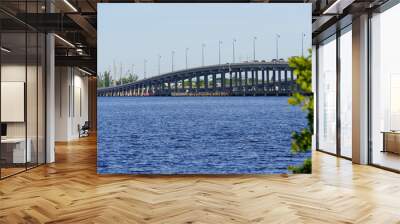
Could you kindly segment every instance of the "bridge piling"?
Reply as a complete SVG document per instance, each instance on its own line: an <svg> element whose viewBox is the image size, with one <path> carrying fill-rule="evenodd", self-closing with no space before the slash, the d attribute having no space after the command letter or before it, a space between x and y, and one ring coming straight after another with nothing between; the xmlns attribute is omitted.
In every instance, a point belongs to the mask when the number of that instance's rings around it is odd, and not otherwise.
<svg viewBox="0 0 400 224"><path fill-rule="evenodd" d="M208 91L208 75L204 75L204 88L207 93Z"/></svg>
<svg viewBox="0 0 400 224"><path fill-rule="evenodd" d="M262 92L265 97L266 91L265 87L266 89L265 76L266 70L263 69L261 73L262 75Z"/></svg>
<svg viewBox="0 0 400 224"><path fill-rule="evenodd" d="M200 87L200 76L198 75L196 75L196 91L198 94Z"/></svg>

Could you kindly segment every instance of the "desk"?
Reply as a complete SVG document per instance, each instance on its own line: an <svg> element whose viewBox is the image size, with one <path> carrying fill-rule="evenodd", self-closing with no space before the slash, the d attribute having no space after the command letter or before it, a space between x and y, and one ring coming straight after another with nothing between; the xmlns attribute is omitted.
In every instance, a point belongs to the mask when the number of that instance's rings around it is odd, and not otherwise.
<svg viewBox="0 0 400 224"><path fill-rule="evenodd" d="M381 152L390 152L398 154L400 154L400 131L385 131L387 132L382 132L383 134L383 151Z"/></svg>
<svg viewBox="0 0 400 224"><path fill-rule="evenodd" d="M30 138L27 139L28 145L27 143L26 152L25 149L25 138L8 138L4 139L1 139L2 149L2 158L4 153L6 155L10 153L13 155L5 156L9 158L7 162L13 163L15 164L22 163L31 162L31 143L32 143ZM10 150L10 146L12 147Z"/></svg>

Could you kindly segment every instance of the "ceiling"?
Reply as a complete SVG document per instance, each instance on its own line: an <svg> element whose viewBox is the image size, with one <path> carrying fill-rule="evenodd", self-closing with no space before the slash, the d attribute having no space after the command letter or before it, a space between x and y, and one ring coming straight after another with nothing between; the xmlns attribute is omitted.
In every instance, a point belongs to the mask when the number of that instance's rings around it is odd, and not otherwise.
<svg viewBox="0 0 400 224"><path fill-rule="evenodd" d="M191 3L200 2L234 2L243 3L247 2L258 3L312 3L313 40L339 20L351 14L352 15L370 8L376 7L387 0L249 0L194 0L190 1L174 0L100 0L47 0L48 3L46 7L46 0L25 1L17 0L1 0L0 5L0 19L3 32L19 32L27 28L41 32L53 32L57 34L56 42L56 65L67 65L84 67L96 74L97 42L97 3L121 3L154 2L158 3L185 2Z"/></svg>

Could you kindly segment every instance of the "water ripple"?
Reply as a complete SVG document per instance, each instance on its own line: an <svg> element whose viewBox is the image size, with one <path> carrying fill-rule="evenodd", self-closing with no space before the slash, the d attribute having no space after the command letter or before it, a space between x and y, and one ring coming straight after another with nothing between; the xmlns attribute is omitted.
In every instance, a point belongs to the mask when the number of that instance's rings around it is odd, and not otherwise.
<svg viewBox="0 0 400 224"><path fill-rule="evenodd" d="M306 123L305 115L300 109L287 105L287 97L111 97L98 97L98 173L151 174L234 174L257 173L288 173L287 166L301 163L304 159L310 157L311 153L306 153L294 155L290 153L291 132L305 127Z"/></svg>

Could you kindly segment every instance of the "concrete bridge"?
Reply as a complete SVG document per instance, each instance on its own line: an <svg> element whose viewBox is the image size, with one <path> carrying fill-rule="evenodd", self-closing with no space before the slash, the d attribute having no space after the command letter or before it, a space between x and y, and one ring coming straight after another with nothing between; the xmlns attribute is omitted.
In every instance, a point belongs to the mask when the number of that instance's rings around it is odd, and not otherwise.
<svg viewBox="0 0 400 224"><path fill-rule="evenodd" d="M297 86L294 81L296 78L292 70L285 61L261 62L256 61L254 62L231 63L199 67L175 71L163 74L134 82L112 87L100 88L96 91L98 96L228 96L232 96L285 95L291 95Z"/></svg>

